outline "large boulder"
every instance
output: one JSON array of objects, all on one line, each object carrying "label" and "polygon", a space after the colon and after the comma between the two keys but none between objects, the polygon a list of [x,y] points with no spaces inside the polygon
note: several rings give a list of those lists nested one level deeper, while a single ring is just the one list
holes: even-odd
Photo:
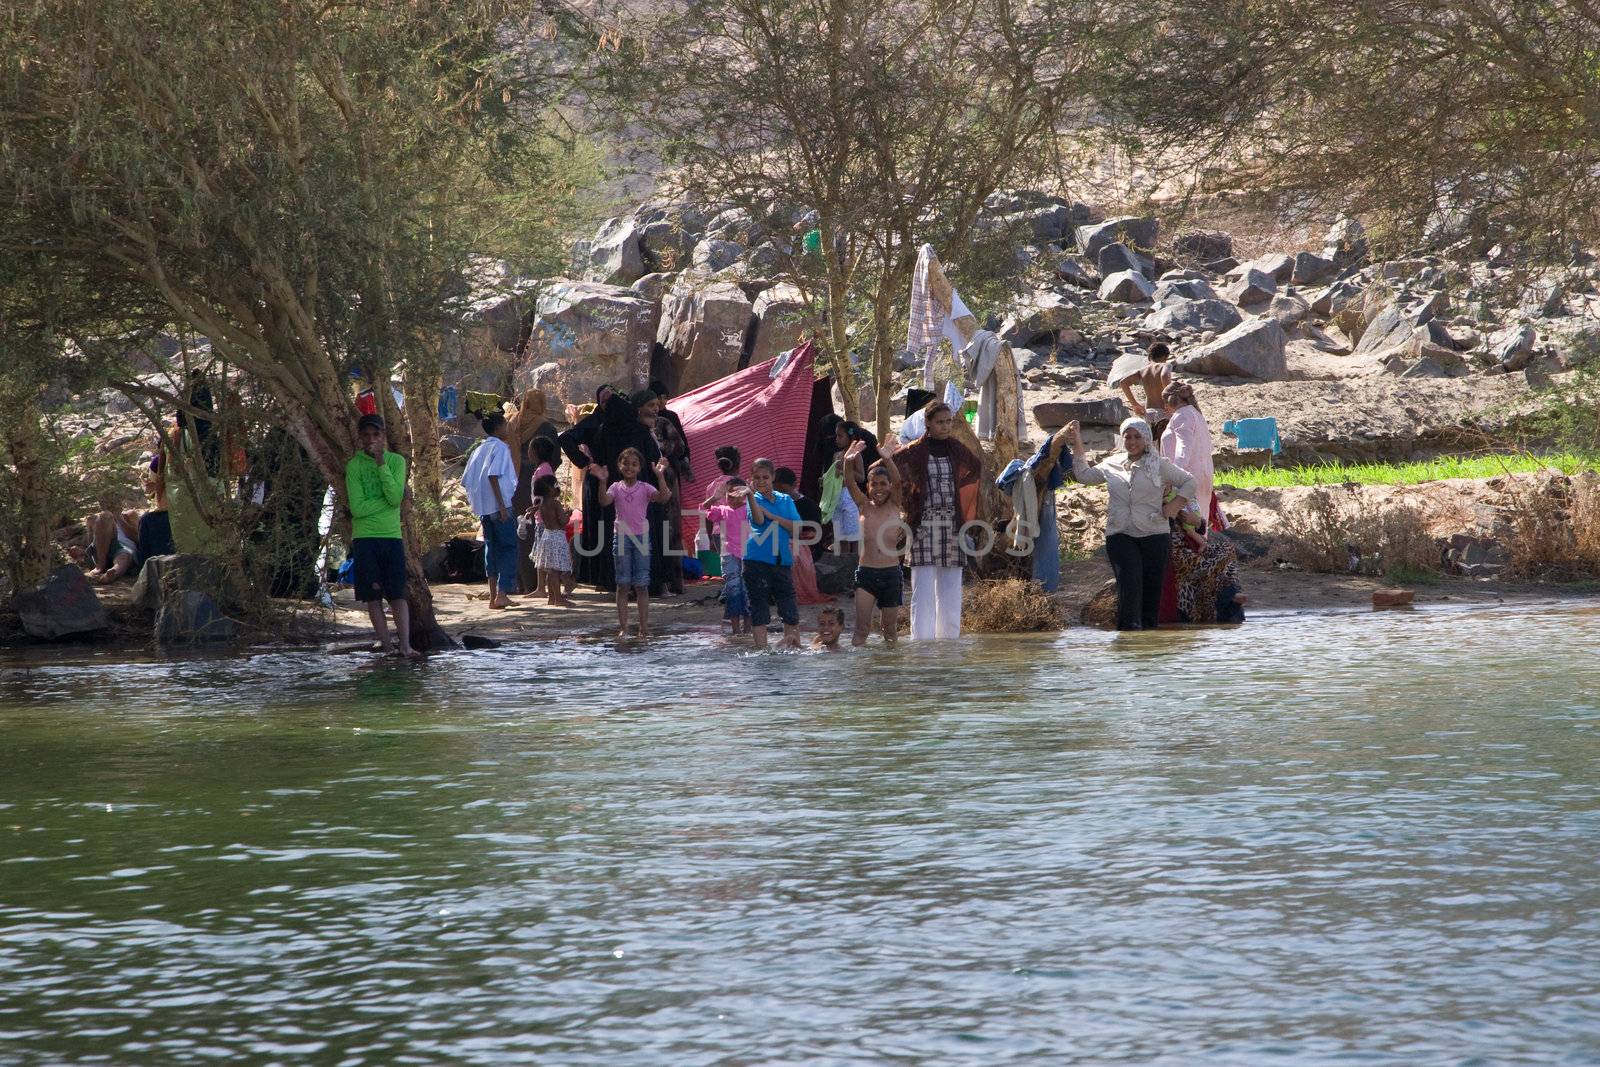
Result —
[{"label": "large boulder", "polygon": [[610,218],[602,224],[588,244],[588,260],[582,275],[588,280],[615,285],[628,285],[647,273],[644,253],[640,240],[640,228],[632,217]]},{"label": "large boulder", "polygon": [[709,236],[748,246],[758,243],[765,237],[765,231],[750,211],[744,208],[735,207],[724,210],[711,218],[707,223],[705,229]]},{"label": "large boulder", "polygon": [[991,225],[1002,232],[1014,232],[1037,244],[1061,242],[1072,234],[1074,223],[1079,221],[1071,207],[1060,204],[1047,204],[996,217]]},{"label": "large boulder", "polygon": [[1281,325],[1273,318],[1261,318],[1246,322],[1222,335],[1175,364],[1175,369],[1185,372],[1213,375],[1251,377],[1266,381],[1281,380],[1287,377],[1286,335]]},{"label": "large boulder", "polygon": [[1244,318],[1237,308],[1225,301],[1213,299],[1179,300],[1166,303],[1144,319],[1144,329],[1155,332],[1173,333],[1210,331],[1220,334],[1241,324]]},{"label": "large boulder", "polygon": [[1113,242],[1103,245],[1099,250],[1096,261],[1098,271],[1103,278],[1124,271],[1134,271],[1149,278],[1153,273],[1153,262],[1149,257],[1139,254],[1123,243]]},{"label": "large boulder", "polygon": [[803,334],[807,304],[799,288],[789,283],[781,283],[762,292],[756,299],[753,305],[755,328],[748,364],[764,362],[799,344]]},{"label": "large boulder", "polygon": [[1302,251],[1295,256],[1290,279],[1296,286],[1306,286],[1319,284],[1334,274],[1336,269],[1332,260],[1308,251]]},{"label": "large boulder", "polygon": [[708,237],[697,244],[693,250],[691,262],[693,267],[701,272],[712,273],[726,269],[736,263],[745,250],[745,246],[735,242],[716,237]]},{"label": "large boulder", "polygon": [[1081,253],[1090,260],[1096,260],[1102,247],[1111,243],[1124,243],[1138,249],[1150,249],[1155,246],[1160,226],[1155,218],[1126,216],[1110,219],[1100,223],[1079,226],[1076,231],[1076,242]]},{"label": "large boulder", "polygon": [[1265,303],[1270,300],[1277,290],[1276,280],[1272,276],[1252,267],[1245,267],[1235,281],[1224,291],[1228,299],[1241,306],[1248,306]]},{"label": "large boulder", "polygon": [[640,232],[640,243],[648,266],[654,271],[667,272],[679,270],[689,266],[694,249],[697,243],[696,235],[684,228],[681,222],[670,219],[664,219],[646,224]]},{"label": "large boulder", "polygon": [[1015,304],[999,329],[1001,339],[1015,347],[1022,348],[1045,342],[1053,345],[1060,330],[1073,324],[1077,320],[1078,310],[1075,304],[1065,296],[1051,291],[1037,291]]},{"label": "large boulder", "polygon": [[1356,354],[1372,353],[1410,343],[1418,327],[1425,326],[1434,316],[1433,304],[1429,302],[1417,303],[1394,299],[1382,305],[1375,316],[1367,323],[1354,350]]},{"label": "large boulder", "polygon": [[198,590],[184,590],[167,597],[156,616],[154,631],[157,642],[164,645],[224,641],[232,640],[236,634],[236,625],[220,609],[210,596]]},{"label": "large boulder", "polygon": [[1310,305],[1300,297],[1287,293],[1280,293],[1273,296],[1265,308],[1259,312],[1264,316],[1269,316],[1277,321],[1288,331],[1293,331],[1305,323],[1310,314]]},{"label": "large boulder", "polygon": [[1117,426],[1130,415],[1121,397],[1109,397],[1095,400],[1045,402],[1034,405],[1032,411],[1035,420],[1040,427],[1047,430],[1055,430],[1074,420],[1085,426]]},{"label": "large boulder", "polygon": [[656,341],[666,349],[670,360],[666,384],[674,395],[693,389],[739,370],[754,320],[752,301],[736,283],[683,274],[663,301]]},{"label": "large boulder", "polygon": [[1212,286],[1204,279],[1180,277],[1172,277],[1171,272],[1156,284],[1152,300],[1159,306],[1188,301],[1203,301],[1220,299]]},{"label": "large boulder", "polygon": [[633,283],[629,288],[635,294],[651,302],[659,303],[670,289],[678,274],[671,272],[655,272],[644,276]]},{"label": "large boulder", "polygon": [[1218,231],[1190,231],[1176,236],[1173,245],[1173,250],[1176,255],[1185,259],[1206,263],[1231,257],[1233,253],[1233,242],[1230,234]]},{"label": "large boulder", "polygon": [[1492,364],[1513,371],[1524,369],[1531,361],[1536,349],[1537,333],[1532,326],[1525,325],[1518,327],[1511,327],[1497,332],[1490,337],[1487,353]]},{"label": "large boulder", "polygon": [[1135,303],[1149,300],[1153,296],[1154,286],[1140,273],[1133,270],[1124,270],[1105,278],[1097,292],[1100,300],[1129,303]]},{"label": "large boulder", "polygon": [[12,598],[12,606],[19,616],[24,632],[35,639],[56,640],[92,634],[109,628],[109,618],[94,589],[81,569],[75,565],[67,564],[56,568],[50,575],[32,587],[18,591]]},{"label": "large boulder", "polygon": [[1262,256],[1250,262],[1247,266],[1272,277],[1276,283],[1283,284],[1288,283],[1292,277],[1295,264],[1294,257],[1279,252]]},{"label": "large boulder", "polygon": [[198,590],[228,599],[237,595],[227,569],[219,558],[195,553],[154,556],[146,560],[135,582],[132,592],[132,607],[143,614],[154,614],[173,593],[184,590]]},{"label": "large boulder", "polygon": [[1324,239],[1324,257],[1332,261],[1338,271],[1360,266],[1367,261],[1369,250],[1365,229],[1359,221],[1353,218],[1343,217],[1336,222]]},{"label": "large boulder", "polygon": [[541,388],[559,410],[564,403],[592,403],[597,387],[604,383],[628,391],[648,385],[652,348],[656,338],[660,305],[623,287],[560,279],[541,287],[535,307],[536,315],[524,354],[512,376],[516,392],[532,387]]},{"label": "large boulder", "polygon": [[1056,265],[1056,277],[1079,288],[1094,289],[1098,287],[1098,279],[1088,268],[1080,257],[1069,254],[1061,258]]}]

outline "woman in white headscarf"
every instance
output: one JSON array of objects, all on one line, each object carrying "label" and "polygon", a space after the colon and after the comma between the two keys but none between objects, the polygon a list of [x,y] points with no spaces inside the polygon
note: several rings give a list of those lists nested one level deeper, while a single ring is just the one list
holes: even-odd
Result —
[{"label": "woman in white headscarf", "polygon": [[1119,427],[1123,449],[1093,466],[1088,464],[1077,422],[1067,424],[1073,455],[1073,476],[1079,483],[1107,485],[1106,552],[1118,585],[1117,626],[1119,630],[1156,629],[1162,588],[1171,547],[1170,522],[1196,497],[1195,477],[1155,452],[1150,425],[1142,418],[1128,418]]}]

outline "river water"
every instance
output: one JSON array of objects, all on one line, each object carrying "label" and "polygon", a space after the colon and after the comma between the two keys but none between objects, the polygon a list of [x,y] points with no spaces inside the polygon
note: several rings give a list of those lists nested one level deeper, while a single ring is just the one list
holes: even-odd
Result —
[{"label": "river water", "polygon": [[1600,611],[1580,607],[1273,619],[1230,631],[998,638],[842,656],[732,654],[710,639],[683,639],[632,652],[581,642],[443,656],[420,667],[300,653],[130,664],[104,656],[2,661],[0,689],[0,1062],[145,1064],[193,1062],[699,1064],[972,1063],[1596,1063],[1600,1053]]}]

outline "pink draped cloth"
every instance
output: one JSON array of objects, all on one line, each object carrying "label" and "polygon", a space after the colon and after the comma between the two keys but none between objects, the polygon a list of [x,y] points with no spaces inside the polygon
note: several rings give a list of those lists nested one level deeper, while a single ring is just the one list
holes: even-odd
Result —
[{"label": "pink draped cloth", "polygon": [[794,560],[791,575],[797,602],[803,605],[815,605],[831,603],[834,598],[820,592],[816,579],[814,564],[810,547],[796,543],[793,547]]},{"label": "pink draped cloth", "polygon": [[807,340],[794,350],[787,363],[778,370],[776,358],[752,366],[671,399],[670,407],[680,418],[691,455],[692,473],[680,480],[684,544],[692,545],[701,520],[695,514],[713,482],[722,477],[715,460],[714,449],[728,444],[738,448],[742,456],[741,476],[748,477],[750,463],[761,456],[800,472],[803,468],[811,400],[815,377],[813,344]]},{"label": "pink draped cloth", "polygon": [[1194,477],[1197,487],[1196,505],[1200,515],[1210,516],[1214,490],[1213,444],[1207,424],[1198,409],[1191,405],[1183,405],[1172,415],[1162,436],[1160,447],[1161,455]]}]

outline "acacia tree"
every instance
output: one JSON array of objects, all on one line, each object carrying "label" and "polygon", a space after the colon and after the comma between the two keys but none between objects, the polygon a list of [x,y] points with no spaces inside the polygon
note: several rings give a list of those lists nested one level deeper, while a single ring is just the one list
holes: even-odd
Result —
[{"label": "acacia tree", "polygon": [[1564,254],[1570,240],[1600,240],[1600,8],[1586,0],[1157,0],[1128,11],[1130,47],[1114,54],[1118,91],[1110,95],[1127,132],[1151,158],[1209,168],[1216,183],[1244,183],[1289,203],[1360,213],[1404,243],[1432,233],[1489,241],[1502,236],[1524,241],[1535,251]]},{"label": "acacia tree", "polygon": [[[6,116],[0,178],[10,209],[0,220],[0,254],[26,249],[81,290],[123,295],[129,318],[158,315],[209,338],[213,352],[266,394],[329,482],[342,492],[344,463],[357,447],[348,372],[359,367],[373,383],[396,449],[410,454],[410,432],[390,399],[389,372],[409,357],[419,378],[429,371],[424,344],[451,320],[472,257],[513,241],[525,210],[486,193],[495,186],[537,202],[543,161],[535,118],[545,110],[553,82],[537,48],[508,51],[507,42],[541,38],[547,24],[536,9],[502,0],[356,0],[335,4],[287,0],[216,0],[200,6],[153,0],[42,0],[13,7],[0,21],[0,114]],[[441,640],[407,507],[407,552],[415,643],[423,647]],[[413,389],[430,414],[437,381]]]},{"label": "acacia tree", "polygon": [[685,5],[628,23],[622,57],[638,62],[652,91],[617,101],[633,121],[654,135],[672,186],[707,203],[744,207],[766,223],[789,228],[799,213],[812,212],[822,241],[814,259],[803,256],[796,232],[786,271],[805,293],[852,418],[856,417],[856,384],[847,352],[863,340],[869,351],[879,430],[887,433],[893,358],[903,342],[898,333],[919,246],[930,241],[957,270],[969,255],[985,198],[1024,172],[1049,171],[1057,128],[1090,98],[1098,0],[928,0],[873,5],[845,0],[691,0]]}]

